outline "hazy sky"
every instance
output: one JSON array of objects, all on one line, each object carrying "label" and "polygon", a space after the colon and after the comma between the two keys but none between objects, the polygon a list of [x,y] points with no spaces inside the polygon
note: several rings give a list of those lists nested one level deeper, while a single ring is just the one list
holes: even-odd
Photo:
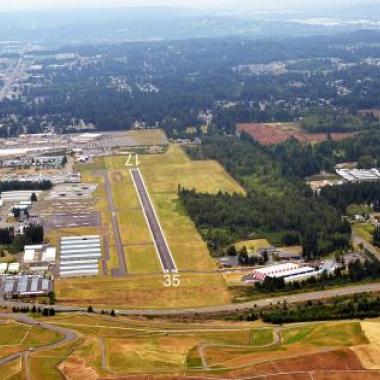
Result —
[{"label": "hazy sky", "polygon": [[0,0],[0,11],[13,10],[33,10],[63,8],[83,8],[104,7],[137,6],[182,6],[202,8],[225,8],[256,7],[264,9],[269,8],[276,8],[296,10],[298,8],[303,8],[314,5],[331,7],[335,5],[347,5],[363,3],[379,3],[380,7],[380,0],[284,0]]}]

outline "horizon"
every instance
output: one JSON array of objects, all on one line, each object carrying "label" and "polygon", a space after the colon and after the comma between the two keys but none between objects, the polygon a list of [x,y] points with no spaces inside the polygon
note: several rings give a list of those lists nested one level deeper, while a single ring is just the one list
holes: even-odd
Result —
[{"label": "horizon", "polygon": [[[232,10],[247,10],[288,11],[294,12],[298,11],[315,10],[342,8],[348,8],[361,4],[361,0],[335,0],[332,6],[331,1],[325,0],[320,0],[317,5],[315,2],[307,2],[300,0],[293,0],[285,2],[277,0],[269,0],[264,3],[260,0],[240,0],[232,2],[228,0],[208,0],[204,1],[198,0],[141,0],[137,4],[135,0],[110,0],[105,4],[104,0],[82,0],[79,5],[76,0],[58,0],[52,5],[50,0],[15,0],[10,3],[6,3],[2,0],[0,2],[0,12],[29,12],[73,10],[97,10],[101,9],[144,8],[176,8],[181,9],[225,11]],[[380,0],[367,0],[363,7],[367,6],[380,5]]]}]

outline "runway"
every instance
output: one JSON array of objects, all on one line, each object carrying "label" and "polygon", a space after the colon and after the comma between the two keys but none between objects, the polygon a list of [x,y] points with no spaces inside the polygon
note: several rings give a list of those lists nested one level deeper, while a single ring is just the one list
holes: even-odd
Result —
[{"label": "runway", "polygon": [[171,252],[165,237],[158,218],[146,187],[141,173],[139,169],[131,169],[131,174],[140,202],[142,208],[154,242],[155,246],[163,271],[166,273],[172,272],[177,273],[178,271]]}]

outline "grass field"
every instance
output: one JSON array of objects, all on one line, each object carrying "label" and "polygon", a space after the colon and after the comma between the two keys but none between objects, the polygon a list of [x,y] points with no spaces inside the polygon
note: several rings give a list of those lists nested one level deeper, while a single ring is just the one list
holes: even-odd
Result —
[{"label": "grass field", "polygon": [[244,246],[247,248],[248,252],[255,252],[260,249],[264,248],[268,248],[272,245],[265,239],[256,239],[252,240],[242,241],[235,244],[235,248],[240,251]]},{"label": "grass field", "polygon": [[21,374],[22,368],[22,364],[21,359],[16,359],[7,364],[1,365],[0,366],[0,380],[19,380],[23,379],[22,372]]},{"label": "grass field", "polygon": [[372,235],[374,231],[374,226],[370,223],[360,223],[356,224],[353,227],[356,233],[363,239],[367,241],[372,243]]},{"label": "grass field", "polygon": [[[153,379],[155,374],[165,375],[165,379],[175,375],[200,376],[205,375],[217,377],[237,378],[243,375],[271,374],[296,370],[303,371],[313,370],[315,379],[330,379],[322,376],[324,371],[334,369],[351,369],[359,371],[363,370],[359,355],[347,347],[368,347],[370,342],[362,331],[371,330],[373,338],[378,341],[377,334],[380,322],[373,322],[374,326],[366,327],[358,322],[329,322],[321,324],[307,323],[300,325],[288,325],[278,328],[275,333],[272,327],[258,323],[236,322],[222,322],[182,323],[156,320],[150,321],[135,319],[77,315],[72,317],[62,315],[48,320],[75,330],[84,335],[83,343],[60,365],[68,373],[76,368],[82,376],[92,379],[96,373],[105,377],[111,373],[117,376],[145,374],[150,374]],[[105,346],[106,369],[102,366],[100,342]],[[281,341],[273,340],[274,334],[280,334]],[[351,379],[360,380],[360,376]]]},{"label": "grass field", "polygon": [[[99,233],[106,237],[110,246],[110,259],[107,263],[109,271],[119,266],[103,179],[96,174],[106,167],[111,185],[128,272],[132,276],[121,278],[102,277],[83,279],[64,279],[56,282],[57,301],[75,304],[88,304],[90,299],[92,305],[112,306],[116,308],[139,307],[147,308],[166,307],[190,307],[215,304],[222,304],[230,302],[231,298],[223,278],[220,274],[180,273],[184,271],[200,272],[218,269],[216,263],[211,257],[206,246],[190,218],[186,215],[179,202],[177,192],[179,185],[205,192],[243,192],[242,188],[231,178],[216,161],[191,161],[179,145],[170,145],[165,154],[139,155],[140,167],[180,274],[181,285],[177,288],[164,288],[162,270],[130,174],[130,167],[126,166],[127,157],[122,155],[100,159],[88,166],[82,166],[82,177],[86,182],[98,183],[99,187],[95,195],[97,200],[96,208],[101,213],[102,227],[97,229],[61,230],[57,234]],[[58,239],[53,233],[49,238],[53,241]]]},{"label": "grass field", "polygon": [[[315,323],[307,323],[279,326],[266,325],[260,322],[231,322],[227,321],[183,322],[166,320],[101,316],[92,314],[60,314],[53,317],[38,317],[50,323],[76,331],[79,335],[78,339],[57,349],[31,353],[28,358],[32,379],[62,379],[62,374],[69,379],[88,379],[93,380],[101,378],[114,379],[135,375],[142,379],[147,379],[143,375],[149,375],[149,379],[173,379],[177,376],[197,378],[249,378],[253,376],[281,374],[282,378],[288,379],[286,374],[294,372],[305,373],[313,372],[313,378],[321,380],[338,379],[358,380],[379,378],[380,372],[375,372],[379,362],[378,352],[380,320]],[[25,379],[25,369],[18,360],[0,368],[0,379]],[[339,377],[341,372],[350,372],[350,377]]]}]

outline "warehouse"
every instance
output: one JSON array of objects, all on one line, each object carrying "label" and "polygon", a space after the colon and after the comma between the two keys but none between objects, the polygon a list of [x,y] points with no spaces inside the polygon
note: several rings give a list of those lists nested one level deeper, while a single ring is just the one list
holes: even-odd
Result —
[{"label": "warehouse", "polygon": [[270,266],[263,268],[256,269],[249,275],[244,279],[244,283],[251,283],[264,281],[266,277],[277,278],[283,278],[285,282],[301,281],[313,276],[315,277],[321,275],[321,270],[315,268],[310,266],[302,266],[298,264],[294,263],[284,263],[281,264]]},{"label": "warehouse", "polygon": [[49,292],[53,290],[53,285],[52,281],[48,279],[41,276],[32,276],[23,275],[19,276],[7,276],[0,279],[0,289],[2,289],[1,295],[6,299],[17,298],[22,297],[45,296],[49,294]]},{"label": "warehouse", "polygon": [[89,236],[61,237],[60,256],[60,277],[66,277],[97,276],[99,273],[99,261],[102,255],[101,242],[99,235]]},{"label": "warehouse", "polygon": [[349,182],[354,182],[375,181],[379,181],[380,179],[380,173],[377,169],[373,168],[374,169],[337,169],[336,172],[339,175]]},{"label": "warehouse", "polygon": [[5,191],[1,193],[1,197],[4,203],[5,202],[26,202],[31,200],[31,197],[33,193],[38,197],[41,193],[41,191],[34,190],[28,191],[21,190],[19,191]]},{"label": "warehouse", "polygon": [[40,244],[42,245],[26,245],[24,248],[24,252],[23,261],[25,264],[46,263],[54,263],[56,258],[56,248],[51,246],[47,246]]}]

